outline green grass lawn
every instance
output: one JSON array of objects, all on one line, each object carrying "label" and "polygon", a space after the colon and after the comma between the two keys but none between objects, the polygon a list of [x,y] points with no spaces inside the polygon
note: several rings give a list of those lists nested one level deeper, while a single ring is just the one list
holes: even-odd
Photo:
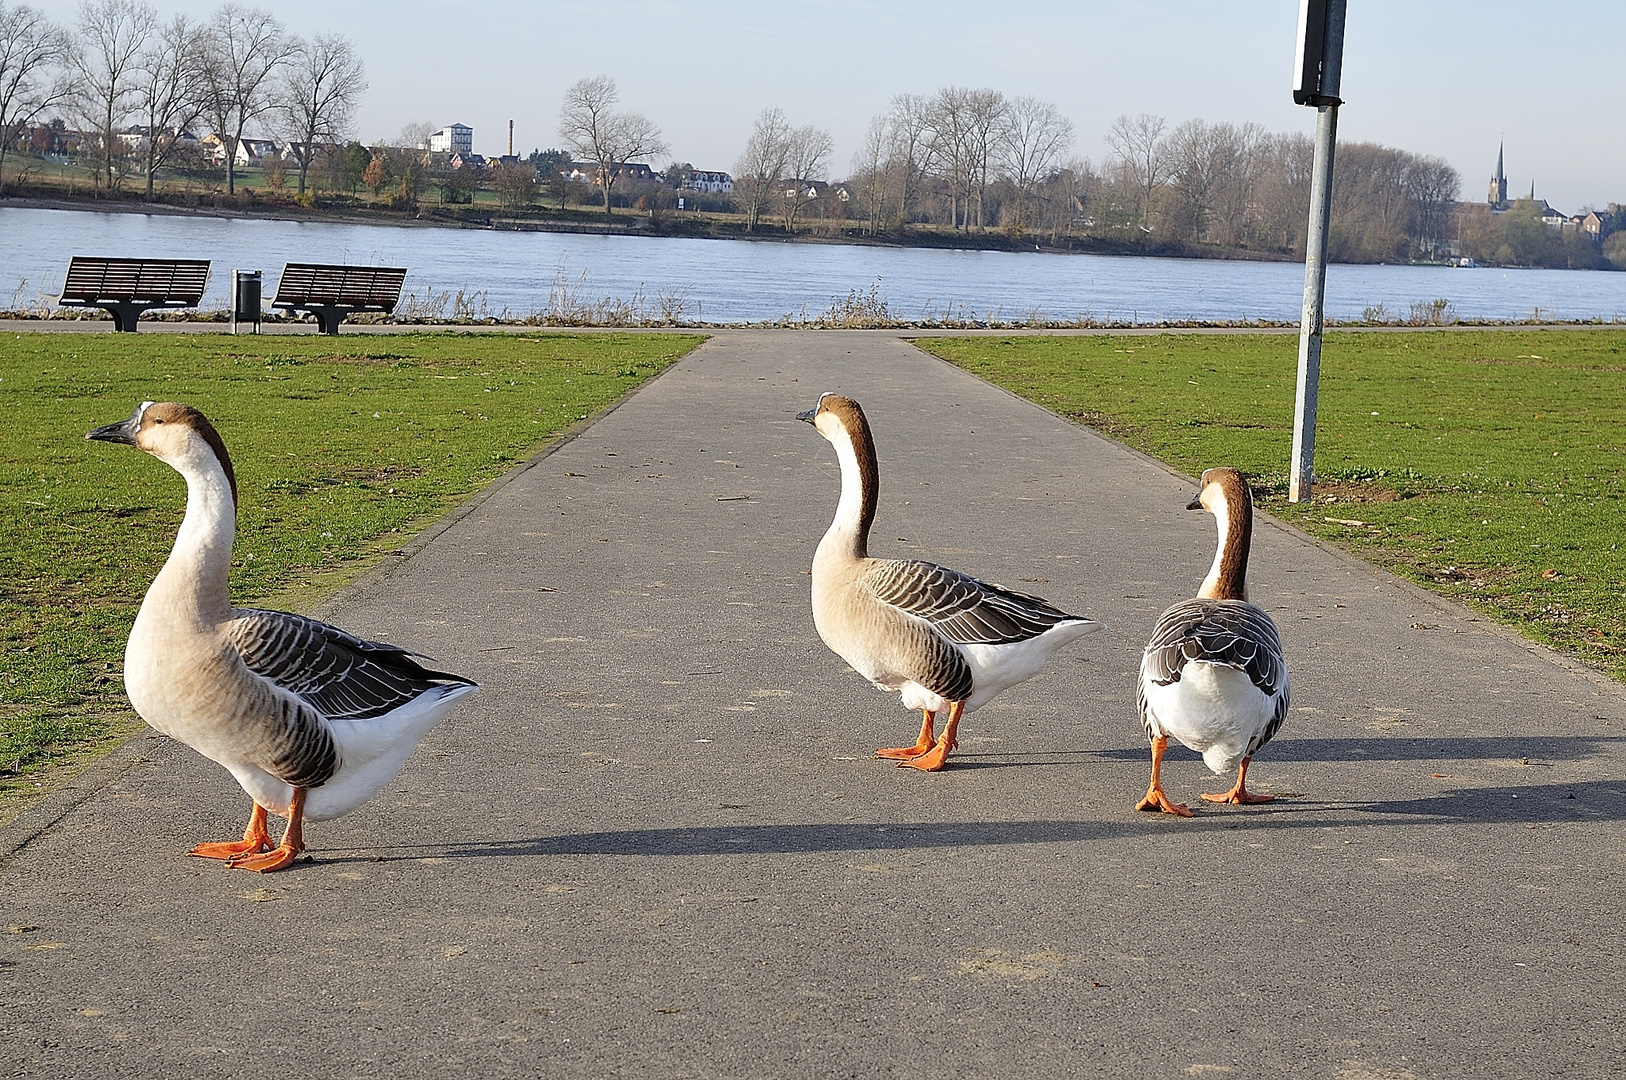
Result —
[{"label": "green grass lawn", "polygon": [[1336,333],[1326,337],[1321,375],[1314,503],[1293,506],[1285,502],[1297,363],[1296,335],[1189,335],[923,339],[917,345],[1007,389],[1122,440],[1194,476],[1207,466],[1234,465],[1250,475],[1266,511],[1490,615],[1528,635],[1626,679],[1626,477],[1626,330]]},{"label": "green grass lawn", "polygon": [[123,698],[120,673],[125,639],[144,590],[166,558],[185,507],[185,484],[179,474],[146,454],[83,439],[90,428],[123,419],[143,400],[178,400],[196,406],[215,423],[232,454],[242,502],[232,575],[233,602],[301,610],[310,606],[513,465],[693,349],[704,338],[684,335],[524,335],[413,334],[347,338],[24,333],[0,336],[0,395],[7,419],[0,429],[0,703],[0,820],[19,798],[49,786],[51,771],[110,745],[138,724]]}]

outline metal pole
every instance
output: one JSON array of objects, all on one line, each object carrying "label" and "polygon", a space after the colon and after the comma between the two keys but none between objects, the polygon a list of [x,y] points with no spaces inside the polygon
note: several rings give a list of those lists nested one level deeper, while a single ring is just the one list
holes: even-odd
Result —
[{"label": "metal pole", "polygon": [[1337,114],[1338,105],[1319,105],[1318,113],[1306,255],[1306,272],[1303,299],[1289,495],[1289,503],[1308,502],[1312,497],[1313,469],[1320,358],[1322,345],[1325,274]]}]

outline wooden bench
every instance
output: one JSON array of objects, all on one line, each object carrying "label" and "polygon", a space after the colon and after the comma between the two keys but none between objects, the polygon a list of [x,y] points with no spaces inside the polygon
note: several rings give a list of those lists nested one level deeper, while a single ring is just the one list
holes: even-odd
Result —
[{"label": "wooden bench", "polygon": [[152,308],[194,308],[200,303],[208,281],[210,260],[112,258],[73,256],[59,301],[62,306],[98,307],[112,315],[118,332],[135,332],[140,314]]},{"label": "wooden bench", "polygon": [[271,307],[312,314],[316,318],[323,334],[337,335],[343,318],[355,312],[391,313],[398,304],[407,269],[403,268],[289,263],[283,269]]}]

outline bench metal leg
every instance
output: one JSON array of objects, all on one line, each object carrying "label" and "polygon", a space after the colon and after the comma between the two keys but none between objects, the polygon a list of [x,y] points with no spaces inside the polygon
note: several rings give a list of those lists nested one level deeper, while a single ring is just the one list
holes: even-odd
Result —
[{"label": "bench metal leg", "polygon": [[131,302],[110,302],[97,305],[113,317],[116,332],[137,333],[137,323],[140,316],[150,305]]},{"label": "bench metal leg", "polygon": [[338,336],[340,324],[351,309],[342,307],[323,306],[308,309],[312,315],[316,317],[322,334],[332,336]]}]

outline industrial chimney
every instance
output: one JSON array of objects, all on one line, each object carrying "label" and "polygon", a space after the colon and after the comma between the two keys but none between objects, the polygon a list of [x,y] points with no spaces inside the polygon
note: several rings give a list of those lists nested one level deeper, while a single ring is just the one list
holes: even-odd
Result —
[{"label": "industrial chimney", "polygon": [[508,124],[508,144],[507,153],[510,158],[514,153],[514,144],[513,140],[514,128],[514,122],[511,118]]}]

